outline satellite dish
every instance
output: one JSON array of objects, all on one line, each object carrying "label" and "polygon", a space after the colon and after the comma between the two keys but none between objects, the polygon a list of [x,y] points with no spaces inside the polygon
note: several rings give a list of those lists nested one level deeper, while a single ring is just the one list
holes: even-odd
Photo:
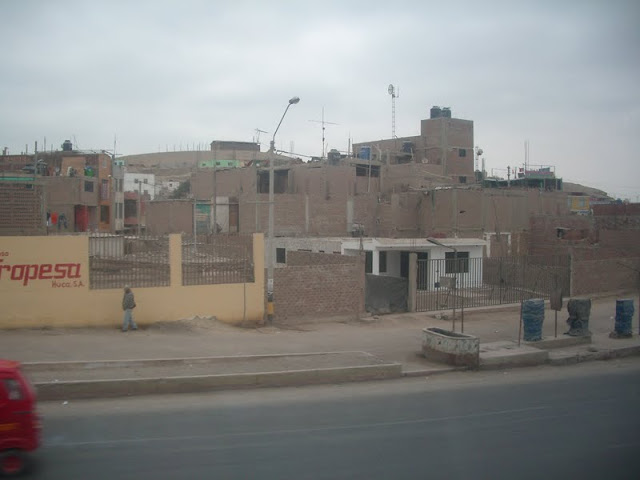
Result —
[{"label": "satellite dish", "polygon": [[391,95],[395,94],[394,93],[394,88],[393,84],[390,84],[388,87],[388,93]]}]

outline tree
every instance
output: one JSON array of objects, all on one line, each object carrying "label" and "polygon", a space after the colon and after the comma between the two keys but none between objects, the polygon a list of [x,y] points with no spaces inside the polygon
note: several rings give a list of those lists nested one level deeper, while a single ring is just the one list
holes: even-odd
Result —
[{"label": "tree", "polygon": [[180,183],[180,184],[177,189],[172,192],[170,196],[171,199],[178,199],[187,198],[190,193],[190,180],[186,180],[186,181]]}]

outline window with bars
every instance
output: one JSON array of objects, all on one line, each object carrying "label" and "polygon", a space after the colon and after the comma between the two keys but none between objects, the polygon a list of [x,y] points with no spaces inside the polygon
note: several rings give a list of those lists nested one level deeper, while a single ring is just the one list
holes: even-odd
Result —
[{"label": "window with bars", "polygon": [[372,267],[373,265],[373,252],[371,251],[366,251],[365,254],[365,273],[372,273],[373,269]]},{"label": "window with bars", "polygon": [[379,254],[379,272],[382,273],[386,273],[387,271],[387,252],[385,251],[380,251]]},{"label": "window with bars", "polygon": [[445,273],[469,273],[469,252],[445,252]]}]

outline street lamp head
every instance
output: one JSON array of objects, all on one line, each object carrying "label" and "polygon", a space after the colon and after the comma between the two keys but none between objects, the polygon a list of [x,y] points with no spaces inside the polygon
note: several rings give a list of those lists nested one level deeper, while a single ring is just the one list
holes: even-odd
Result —
[{"label": "street lamp head", "polygon": [[448,248],[452,250],[457,253],[457,249],[455,247],[448,245],[446,245],[439,241],[433,238],[429,237],[426,240],[430,243],[446,248]]},{"label": "street lamp head", "polygon": [[434,238],[428,237],[426,240],[430,243],[440,246],[444,247],[446,246]]},{"label": "street lamp head", "polygon": [[289,103],[290,105],[299,103],[300,99],[299,97],[295,96],[289,100]]}]

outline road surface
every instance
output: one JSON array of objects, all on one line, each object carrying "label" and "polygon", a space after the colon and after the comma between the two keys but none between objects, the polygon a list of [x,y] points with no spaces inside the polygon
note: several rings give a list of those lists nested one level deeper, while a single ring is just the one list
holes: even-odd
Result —
[{"label": "road surface", "polygon": [[640,359],[628,359],[558,368],[548,367],[492,372],[470,372],[437,377],[343,385],[225,392],[202,395],[179,395],[96,401],[43,403],[41,407],[45,425],[44,446],[37,454],[35,470],[27,478],[56,479],[299,479],[602,479],[640,479]]}]

